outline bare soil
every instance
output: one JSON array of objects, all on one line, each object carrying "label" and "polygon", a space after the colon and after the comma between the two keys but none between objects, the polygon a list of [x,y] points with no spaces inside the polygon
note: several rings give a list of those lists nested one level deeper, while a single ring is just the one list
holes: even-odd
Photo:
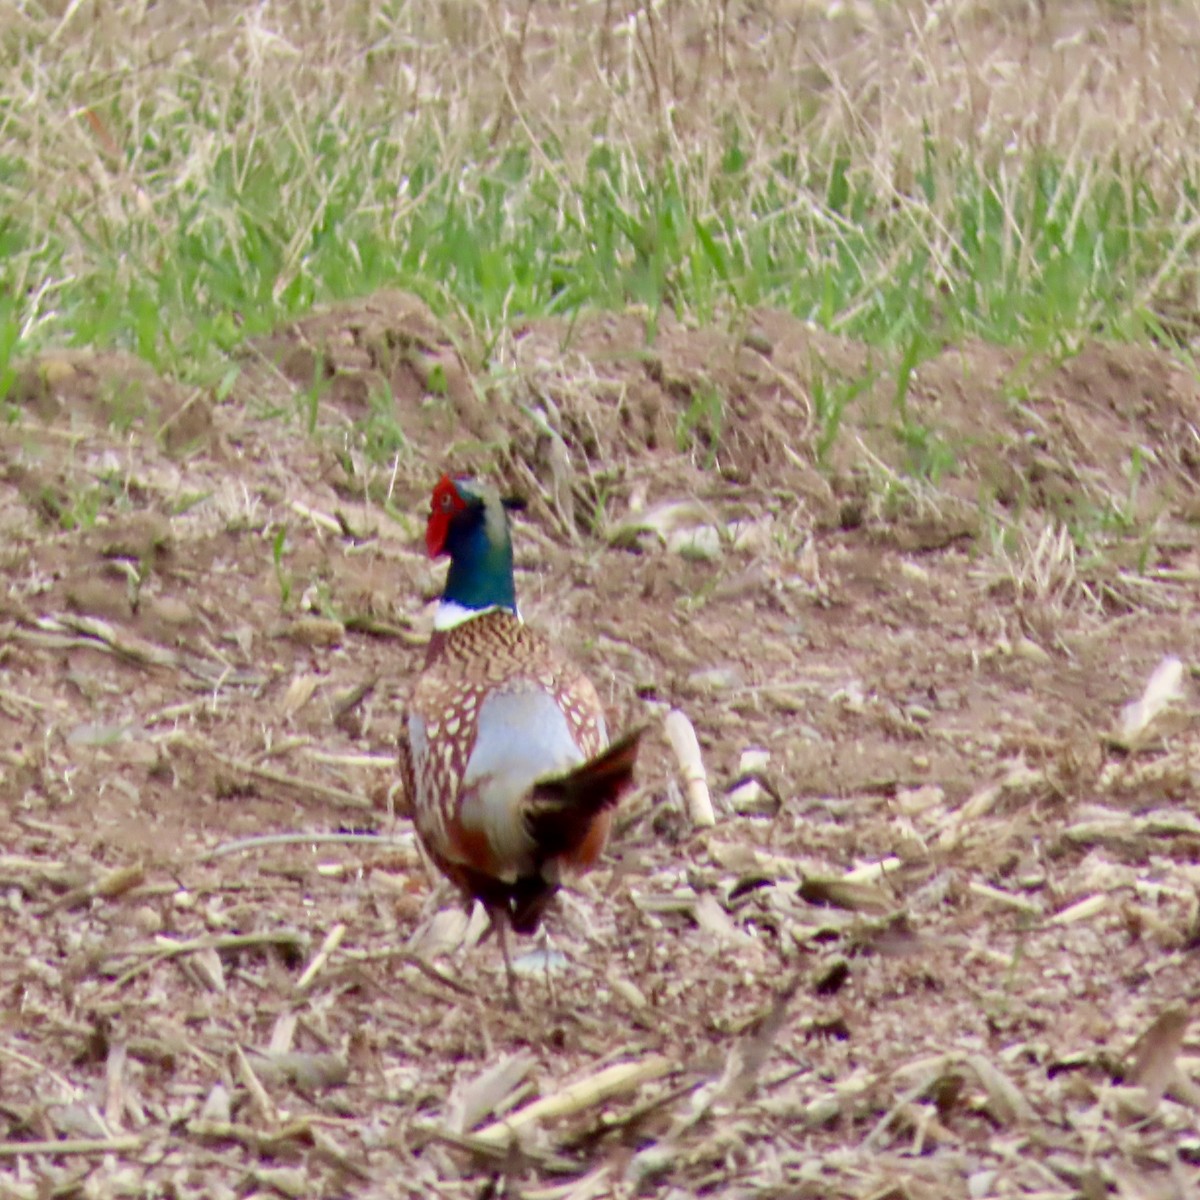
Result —
[{"label": "bare soil", "polygon": [[[1187,1025],[1196,1005],[1200,829],[1195,704],[1186,697],[1129,749],[1109,735],[1165,654],[1200,663],[1200,386],[1163,351],[1089,343],[1061,362],[966,344],[921,367],[898,408],[895,363],[770,311],[729,330],[664,326],[651,346],[636,315],[514,328],[487,371],[412,297],[385,293],[304,319],[254,348],[230,396],[192,393],[121,356],[73,353],[26,365],[0,459],[0,1195],[890,1196],[1188,1196],[1200,1193],[1200,1036]],[[498,950],[418,857],[399,791],[393,753],[408,684],[418,669],[440,573],[419,553],[424,498],[442,470],[487,470],[532,501],[516,532],[522,609],[588,667],[618,727],[680,707],[698,731],[719,820],[713,829],[691,827],[670,748],[654,737],[606,859],[551,915],[547,946],[526,946],[525,1013],[507,1011]],[[498,1115],[628,1062],[643,1076],[523,1127],[517,1147],[480,1130]],[[828,446],[819,408],[837,394],[845,405]],[[292,830],[309,836],[283,845],[240,842]],[[16,1144],[70,1138],[59,1152]]]}]

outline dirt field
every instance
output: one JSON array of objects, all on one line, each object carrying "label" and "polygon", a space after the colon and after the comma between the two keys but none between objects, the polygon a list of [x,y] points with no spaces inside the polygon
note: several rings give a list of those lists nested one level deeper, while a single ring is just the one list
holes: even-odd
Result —
[{"label": "dirt field", "polygon": [[[1176,703],[1127,750],[1109,738],[1165,654],[1200,662],[1199,387],[1160,352],[1088,344],[1060,366],[977,345],[956,349],[918,371],[897,429],[892,365],[775,313],[757,313],[737,335],[667,326],[651,352],[633,316],[514,329],[490,377],[473,380],[449,338],[414,299],[386,294],[310,318],[263,344],[223,403],[184,392],[118,355],[62,354],[28,366],[0,446],[0,896],[0,1196],[835,1196],[1182,1196],[1200,1190],[1200,1044],[1187,1028],[1195,1003],[1200,833],[1194,707]],[[439,583],[418,542],[426,495],[440,470],[493,467],[533,502],[516,535],[522,608],[589,667],[619,726],[680,707],[697,728],[719,817],[714,829],[691,828],[673,754],[656,734],[606,860],[551,917],[549,945],[524,947],[526,1014],[506,1011],[498,951],[416,856],[393,764],[394,740]],[[830,380],[857,381],[821,471],[812,400]],[[511,1134],[488,1123],[542,1096],[560,1107]],[[66,1138],[62,1153],[16,1153],[18,1142]],[[1066,521],[1105,553],[1091,558],[1063,531]],[[243,841],[288,832],[306,835],[280,845]]]}]

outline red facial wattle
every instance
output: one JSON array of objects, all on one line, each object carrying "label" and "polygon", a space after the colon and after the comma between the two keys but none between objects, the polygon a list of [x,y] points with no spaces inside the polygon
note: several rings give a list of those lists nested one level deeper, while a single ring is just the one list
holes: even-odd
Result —
[{"label": "red facial wattle", "polygon": [[432,512],[427,523],[426,536],[426,544],[428,553],[431,558],[436,558],[444,552],[446,538],[450,521],[444,513]]},{"label": "red facial wattle", "polygon": [[452,518],[458,512],[464,509],[466,505],[450,477],[444,474],[432,492],[430,510],[426,532],[426,542],[427,550],[431,558],[435,558],[447,552],[446,543]]}]

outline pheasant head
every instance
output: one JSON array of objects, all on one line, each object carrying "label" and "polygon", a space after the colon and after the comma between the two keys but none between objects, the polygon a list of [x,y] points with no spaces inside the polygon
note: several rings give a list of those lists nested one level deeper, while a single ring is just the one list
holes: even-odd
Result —
[{"label": "pheasant head", "polygon": [[426,545],[431,558],[450,556],[451,564],[434,628],[448,629],[485,610],[498,608],[517,613],[513,572],[513,556],[508,511],[525,507],[520,499],[502,498],[493,486],[471,478],[443,476],[433,490],[426,532]]}]

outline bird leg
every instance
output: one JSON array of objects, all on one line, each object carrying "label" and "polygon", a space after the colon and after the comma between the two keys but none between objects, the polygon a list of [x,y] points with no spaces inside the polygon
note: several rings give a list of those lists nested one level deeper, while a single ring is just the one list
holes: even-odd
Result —
[{"label": "bird leg", "polygon": [[549,932],[544,924],[539,931],[539,939],[540,951],[542,955],[547,996],[548,1011],[553,1011],[557,1006],[557,996],[551,966],[551,942]]},{"label": "bird leg", "polygon": [[517,979],[511,957],[508,936],[509,917],[506,910],[488,906],[487,910],[491,923],[491,929],[496,933],[503,959],[506,974],[509,1004],[513,1011],[521,1012],[522,1008],[517,992]]}]

